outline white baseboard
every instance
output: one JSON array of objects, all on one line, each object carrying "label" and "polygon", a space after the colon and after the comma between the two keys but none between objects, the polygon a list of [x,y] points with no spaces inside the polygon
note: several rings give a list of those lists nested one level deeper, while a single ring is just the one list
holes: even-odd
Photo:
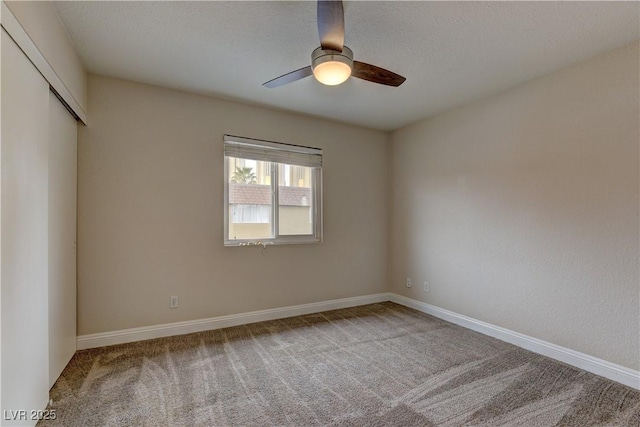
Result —
[{"label": "white baseboard", "polygon": [[77,349],[79,350],[151,339],[224,328],[263,321],[272,320],[332,310],[389,301],[389,293],[375,294],[320,302],[251,312],[196,320],[171,323],[77,336]]},{"label": "white baseboard", "polygon": [[387,301],[393,302],[515,345],[520,347],[640,390],[640,372],[573,350],[478,320],[416,300],[392,293],[380,293],[370,295],[264,310],[197,320],[172,323],[78,336],[77,341],[77,349],[79,350],[144,340],[192,333],[296,316]]},{"label": "white baseboard", "polygon": [[390,301],[425,313],[441,319],[501,340],[531,351],[551,358],[634,388],[640,390],[640,372],[576,351],[513,331],[484,322],[419,301],[392,293],[388,295]]}]

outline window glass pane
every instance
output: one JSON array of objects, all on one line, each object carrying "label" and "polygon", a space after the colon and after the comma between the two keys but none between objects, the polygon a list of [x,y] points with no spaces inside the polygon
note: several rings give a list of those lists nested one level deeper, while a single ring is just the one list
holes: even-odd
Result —
[{"label": "window glass pane", "polygon": [[249,224],[253,223],[258,224],[271,224],[271,206],[267,205],[257,205],[235,204],[231,205],[232,216],[230,217],[232,222],[236,224]]},{"label": "window glass pane", "polygon": [[229,222],[228,226],[229,240],[244,239],[263,239],[272,238],[272,202],[271,177],[271,163],[262,161],[231,157],[227,157],[228,161],[229,185]]},{"label": "window glass pane", "polygon": [[313,214],[313,190],[312,192],[314,168],[295,165],[279,164],[279,186],[278,190],[279,200],[279,234],[284,236],[289,235],[310,235],[314,234]]}]

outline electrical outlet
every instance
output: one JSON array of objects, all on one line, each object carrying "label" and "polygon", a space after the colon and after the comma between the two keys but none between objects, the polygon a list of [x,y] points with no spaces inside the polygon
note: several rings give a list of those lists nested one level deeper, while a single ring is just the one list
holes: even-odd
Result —
[{"label": "electrical outlet", "polygon": [[407,288],[411,288],[412,287],[411,278],[407,278],[406,281],[406,286]]},{"label": "electrical outlet", "polygon": [[429,284],[426,280],[424,283],[424,290],[425,292],[429,292]]},{"label": "electrical outlet", "polygon": [[170,308],[178,308],[179,304],[179,301],[178,296],[171,296],[170,299]]}]

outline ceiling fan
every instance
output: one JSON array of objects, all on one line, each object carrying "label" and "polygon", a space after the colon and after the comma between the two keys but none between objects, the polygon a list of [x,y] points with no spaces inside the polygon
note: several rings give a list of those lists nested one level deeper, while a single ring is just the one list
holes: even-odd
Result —
[{"label": "ceiling fan", "polygon": [[385,69],[365,63],[353,60],[353,51],[344,45],[344,14],[342,1],[328,0],[318,0],[317,5],[317,22],[320,41],[321,46],[314,50],[311,55],[311,65],[288,73],[267,82],[262,85],[268,88],[275,88],[313,75],[317,80],[326,85],[338,85],[344,82],[351,76],[376,83],[396,87],[402,85],[406,78]]}]

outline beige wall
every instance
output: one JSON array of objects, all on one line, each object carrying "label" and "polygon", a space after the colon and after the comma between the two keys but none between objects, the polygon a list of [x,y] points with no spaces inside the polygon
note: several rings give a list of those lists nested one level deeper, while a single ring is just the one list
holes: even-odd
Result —
[{"label": "beige wall", "polygon": [[[85,334],[208,317],[383,292],[387,287],[387,133],[141,84],[97,76],[89,76],[89,126],[79,128],[78,265],[78,334]],[[260,247],[223,247],[223,133],[317,147],[324,149],[324,243],[316,245],[270,246],[263,257]],[[180,296],[180,308],[169,309],[169,296]]]},{"label": "beige wall", "polygon": [[[51,2],[47,1],[6,1],[5,3],[33,42],[55,72],[66,88],[71,94],[79,106],[86,112],[87,108],[87,76],[82,64]],[[62,94],[61,88],[55,89]]]},{"label": "beige wall", "polygon": [[[639,267],[639,43],[633,44],[469,105],[393,132],[391,146],[391,291],[638,370],[640,366]],[[403,284],[407,275],[413,279],[414,287],[408,290]],[[428,279],[431,291],[425,293],[421,284]]]}]

